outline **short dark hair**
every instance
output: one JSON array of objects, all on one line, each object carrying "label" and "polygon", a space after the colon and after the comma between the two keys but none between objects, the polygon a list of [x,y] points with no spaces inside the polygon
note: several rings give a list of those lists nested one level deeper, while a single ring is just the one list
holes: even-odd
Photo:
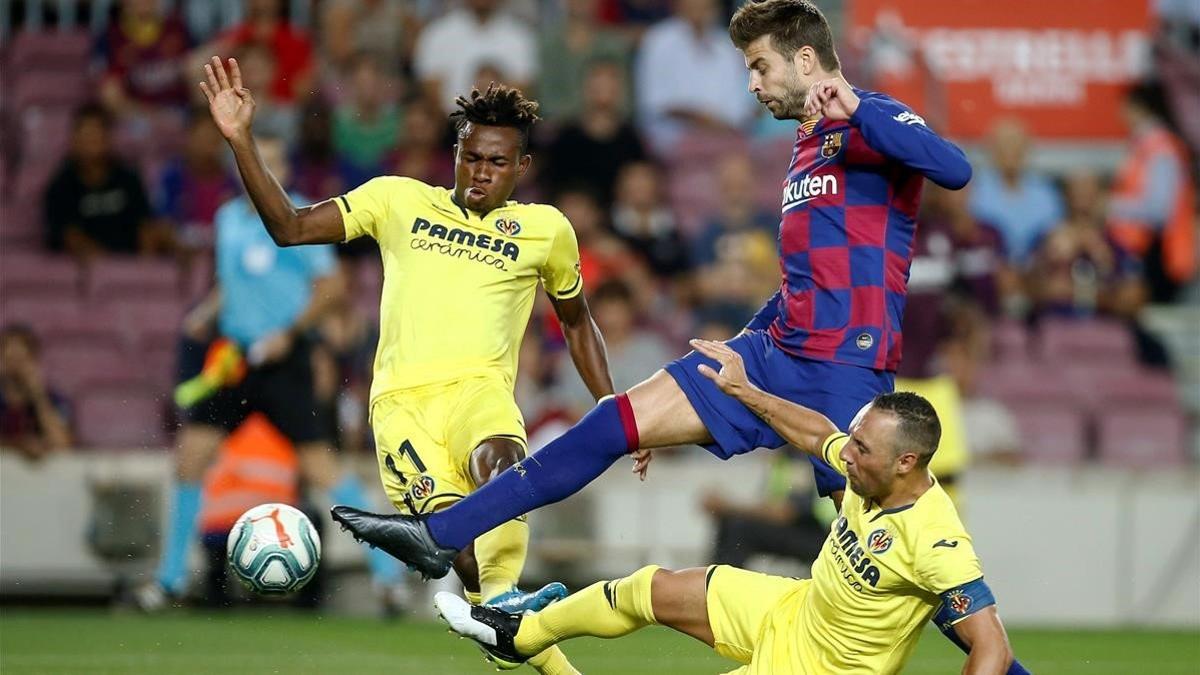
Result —
[{"label": "short dark hair", "polygon": [[88,102],[75,109],[73,119],[73,129],[77,130],[86,122],[91,121],[95,121],[100,123],[104,129],[111,130],[113,126],[113,119],[108,110],[98,103],[94,102]]},{"label": "short dark hair", "polygon": [[632,305],[634,301],[634,295],[631,288],[625,282],[618,279],[612,279],[603,282],[596,287],[589,295],[589,302],[596,304],[607,301],[613,301],[622,303],[628,305]]},{"label": "short dark hair", "polygon": [[826,18],[817,6],[808,0],[752,0],[737,10],[730,21],[729,34],[736,47],[743,50],[752,42],[765,35],[769,35],[772,47],[790,61],[799,49],[808,45],[815,51],[822,68],[831,71],[840,69],[840,62],[833,44],[832,32]]},{"label": "short dark hair", "polygon": [[872,403],[872,409],[890,412],[896,416],[898,422],[897,427],[896,452],[913,451],[919,456],[919,466],[927,466],[938,446],[941,434],[941,425],[936,411],[928,400],[912,392],[896,392],[877,395]]},{"label": "short dark hair", "polygon": [[0,345],[10,340],[17,340],[24,343],[30,354],[35,357],[39,356],[41,349],[41,345],[40,340],[33,328],[30,325],[22,323],[13,323],[4,326],[0,331]]},{"label": "short dark hair", "polygon": [[517,129],[520,135],[520,154],[525,154],[528,148],[530,132],[534,123],[540,119],[537,114],[539,105],[536,101],[526,98],[520,90],[503,84],[492,82],[484,92],[480,92],[477,88],[473,88],[469,97],[461,96],[455,99],[459,109],[450,114],[449,118],[457,135],[461,138],[464,129],[468,123],[489,126],[509,127]]}]

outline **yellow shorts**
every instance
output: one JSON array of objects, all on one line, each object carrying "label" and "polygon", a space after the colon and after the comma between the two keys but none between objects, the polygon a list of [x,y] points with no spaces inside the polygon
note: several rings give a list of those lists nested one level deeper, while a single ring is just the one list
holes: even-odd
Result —
[{"label": "yellow shorts", "polygon": [[394,393],[372,402],[371,422],[375,437],[382,484],[389,499],[401,511],[416,514],[428,513],[460,499],[475,489],[469,466],[472,451],[484,440],[494,437],[511,438],[527,448],[523,418],[515,402],[511,386],[498,377],[476,377],[449,383],[432,385]]},{"label": "yellow shorts", "polygon": [[746,665],[728,675],[796,675],[813,672],[804,668],[805,657],[801,652],[804,647],[793,623],[798,609],[806,600],[812,580],[773,576],[719,564],[710,568],[706,594],[708,614],[715,641],[714,648],[718,654]]}]

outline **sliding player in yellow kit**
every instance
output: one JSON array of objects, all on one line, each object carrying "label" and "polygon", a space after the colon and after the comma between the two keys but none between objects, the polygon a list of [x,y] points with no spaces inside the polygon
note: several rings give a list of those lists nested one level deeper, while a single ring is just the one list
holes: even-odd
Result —
[{"label": "sliding player in yellow kit", "polygon": [[841,511],[807,580],[776,577],[722,565],[672,572],[650,565],[623,579],[597,583],[540,612],[518,615],[468,605],[450,594],[438,594],[434,603],[453,630],[478,642],[490,659],[505,669],[517,666],[527,655],[577,636],[618,637],[651,624],[666,625],[707,643],[720,654],[745,665],[732,672],[741,675],[889,674],[901,672],[930,617],[949,625],[970,650],[963,673],[999,675],[1007,671],[1013,655],[971,542],[949,498],[927,468],[939,442],[941,424],[927,400],[913,393],[881,393],[851,422],[849,435],[841,432],[824,415],[760,390],[747,377],[741,355],[724,343],[695,340],[692,347],[720,364],[720,372],[701,364],[697,369],[773,427],[789,443],[823,460],[849,480]]},{"label": "sliding player in yellow kit", "polygon": [[[614,393],[604,345],[584,300],[577,242],[569,221],[552,206],[508,201],[518,180],[529,168],[528,139],[538,106],[516,90],[498,84],[458,100],[459,110],[450,116],[457,133],[455,188],[451,190],[396,176],[379,177],[346,194],[311,206],[295,206],[264,165],[250,133],[254,104],[234,58],[226,66],[214,56],[202,84],[213,118],[232,148],[247,191],[275,242],[282,246],[342,242],[366,235],[379,242],[384,270],[380,326],[370,410],[382,482],[389,498],[398,509],[417,516],[450,505],[526,456],[525,429],[513,393],[519,349],[540,281],[555,308],[577,370],[596,399]],[[473,603],[484,601],[513,612],[540,608],[566,594],[560,583],[526,595],[515,588],[525,561],[529,532],[523,518],[505,524],[478,538],[454,563]],[[529,661],[543,673],[575,673],[558,648],[550,648]]]}]

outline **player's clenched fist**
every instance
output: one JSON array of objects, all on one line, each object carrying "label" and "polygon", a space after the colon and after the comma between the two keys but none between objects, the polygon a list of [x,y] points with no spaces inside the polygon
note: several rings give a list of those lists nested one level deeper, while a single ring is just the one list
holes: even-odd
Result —
[{"label": "player's clenched fist", "polygon": [[722,342],[697,339],[692,339],[689,344],[697,351],[717,361],[720,366],[720,371],[716,371],[704,363],[697,366],[699,372],[714,382],[722,392],[732,396],[737,397],[753,386],[748,379],[741,355]]},{"label": "player's clenched fist", "polygon": [[847,120],[854,114],[859,104],[859,98],[848,83],[840,78],[818,81],[811,86],[806,97],[804,112],[807,117],[821,116],[831,120]]},{"label": "player's clenched fist", "polygon": [[205,67],[206,81],[199,84],[209,103],[210,112],[217,126],[227,140],[249,136],[255,105],[250,91],[243,86],[241,73],[236,59],[232,58],[228,59],[228,73],[220,58],[214,56]]}]

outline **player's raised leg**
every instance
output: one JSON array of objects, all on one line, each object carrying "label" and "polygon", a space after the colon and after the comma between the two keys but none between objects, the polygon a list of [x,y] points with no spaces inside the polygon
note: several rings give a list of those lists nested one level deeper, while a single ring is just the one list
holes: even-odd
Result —
[{"label": "player's raised leg", "polygon": [[[467,590],[467,599],[474,605],[483,604],[516,614],[544,609],[549,604],[566,596],[566,588],[560,583],[552,583],[532,593],[524,593],[517,587],[528,551],[529,527],[522,517],[507,522],[480,536],[469,549],[474,565],[474,586],[460,573]],[[483,440],[471,453],[469,464],[470,477],[477,487],[484,485],[524,458],[526,454],[524,444],[511,437],[494,437]],[[557,647],[552,646],[531,656],[528,663],[543,675],[572,675],[578,672]]]},{"label": "player's raised leg", "polygon": [[[711,438],[680,387],[662,370],[627,393],[605,399],[564,434],[451,507],[424,518],[400,516],[381,516],[336,506],[332,515],[358,538],[383,549],[431,577],[445,576],[455,555],[482,534],[499,525],[539,507],[562,500],[586,486],[621,457],[639,448],[708,442]],[[645,420],[639,420],[634,402]],[[648,435],[645,443],[640,439],[643,431]]]}]

